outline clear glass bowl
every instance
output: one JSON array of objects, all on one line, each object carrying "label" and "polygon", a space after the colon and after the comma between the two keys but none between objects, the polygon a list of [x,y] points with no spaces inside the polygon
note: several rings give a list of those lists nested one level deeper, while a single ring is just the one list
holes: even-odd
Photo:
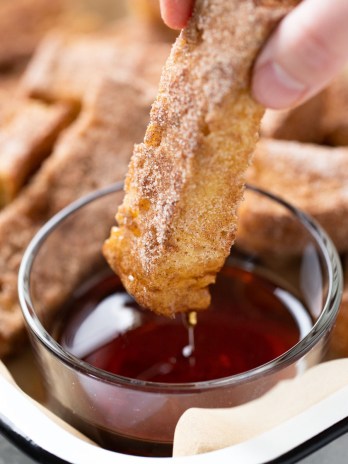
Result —
[{"label": "clear glass bowl", "polygon": [[32,343],[37,354],[46,384],[50,407],[66,420],[88,435],[103,447],[129,454],[165,456],[170,455],[176,422],[183,412],[192,407],[231,407],[259,397],[281,379],[292,377],[321,360],[339,308],[342,290],[342,273],[339,258],[331,241],[320,227],[306,215],[270,194],[248,186],[247,201],[268,202],[284,212],[299,238],[296,255],[269,252],[254,248],[247,235],[239,237],[229,259],[248,271],[268,277],[291,291],[306,307],[313,323],[292,348],[277,358],[252,370],[221,379],[187,384],[173,384],[144,381],[118,376],[92,366],[64,350],[54,338],[51,327],[58,311],[81,284],[107,267],[101,252],[101,246],[114,222],[114,215],[123,198],[122,185],[118,184],[92,194],[70,205],[50,220],[36,235],[26,251],[19,273],[19,290],[20,302]]}]

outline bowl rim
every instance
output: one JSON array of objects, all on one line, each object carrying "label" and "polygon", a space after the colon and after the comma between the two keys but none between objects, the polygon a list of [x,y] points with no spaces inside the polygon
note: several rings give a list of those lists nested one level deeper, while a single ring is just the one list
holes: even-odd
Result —
[{"label": "bowl rim", "polygon": [[20,305],[29,333],[35,337],[48,351],[65,364],[86,375],[96,377],[105,382],[126,386],[131,389],[191,392],[198,390],[214,389],[238,384],[248,380],[255,380],[265,374],[271,374],[281,365],[285,367],[298,360],[312,348],[325,334],[327,329],[332,327],[339,309],[343,290],[343,274],[339,256],[333,243],[321,226],[310,216],[276,195],[254,186],[247,184],[246,189],[266,197],[284,207],[306,228],[317,243],[325,260],[328,277],[328,287],[326,300],[320,315],[308,334],[289,350],[278,357],[262,365],[250,370],[224,378],[190,383],[162,383],[133,379],[110,373],[99,368],[95,367],[64,350],[58,342],[53,339],[41,324],[36,314],[30,293],[30,273],[38,251],[47,238],[64,220],[83,207],[106,196],[123,191],[123,182],[119,182],[92,192],[68,205],[56,214],[42,226],[32,239],[23,256],[18,275],[18,292]]}]

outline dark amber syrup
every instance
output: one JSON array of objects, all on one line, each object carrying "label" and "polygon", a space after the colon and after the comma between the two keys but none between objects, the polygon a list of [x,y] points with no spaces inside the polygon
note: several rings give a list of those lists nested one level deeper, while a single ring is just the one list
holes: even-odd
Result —
[{"label": "dark amber syrup", "polygon": [[67,306],[64,320],[60,324],[59,341],[66,350],[94,366],[117,375],[154,382],[177,383],[197,382],[223,378],[255,368],[276,358],[291,348],[311,326],[311,320],[302,304],[291,294],[268,279],[237,267],[227,266],[222,269],[215,285],[211,288],[212,302],[209,308],[198,313],[195,328],[189,328],[180,315],[172,319],[158,316],[142,308],[126,293],[117,277],[113,275],[100,275],[81,288]]}]

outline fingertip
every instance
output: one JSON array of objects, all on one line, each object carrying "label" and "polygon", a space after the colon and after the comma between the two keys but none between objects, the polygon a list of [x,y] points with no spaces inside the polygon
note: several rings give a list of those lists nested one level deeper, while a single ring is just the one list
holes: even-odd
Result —
[{"label": "fingertip", "polygon": [[192,12],[194,0],[160,0],[161,14],[163,20],[165,24],[169,27],[173,29],[181,29],[185,27]]},{"label": "fingertip", "polygon": [[162,18],[165,24],[170,28],[176,30],[180,30],[182,29],[186,26],[187,22],[188,21],[180,18],[170,17],[162,14]]}]

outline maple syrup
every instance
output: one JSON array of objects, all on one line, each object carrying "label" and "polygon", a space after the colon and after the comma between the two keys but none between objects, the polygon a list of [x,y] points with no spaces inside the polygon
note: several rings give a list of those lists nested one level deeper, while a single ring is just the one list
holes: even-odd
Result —
[{"label": "maple syrup", "polygon": [[94,366],[117,375],[152,382],[175,383],[191,383],[223,378],[255,368],[276,358],[291,348],[311,329],[312,321],[305,307],[295,296],[266,278],[235,266],[226,265],[219,274],[215,285],[211,287],[212,301],[208,309],[190,315],[188,320],[179,315],[172,319],[155,315],[151,311],[142,309],[125,291],[117,276],[108,274],[97,276],[78,290],[65,309],[64,316],[59,323],[58,340],[66,350]]}]

